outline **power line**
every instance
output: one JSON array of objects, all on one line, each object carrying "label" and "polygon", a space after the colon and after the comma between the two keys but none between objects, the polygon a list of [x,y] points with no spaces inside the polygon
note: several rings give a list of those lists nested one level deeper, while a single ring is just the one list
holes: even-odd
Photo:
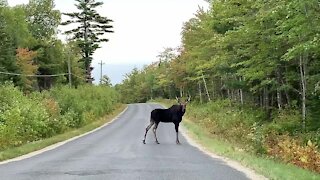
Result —
[{"label": "power line", "polygon": [[29,75],[16,73],[4,72],[0,72],[0,74],[12,75],[17,76],[33,77],[56,77],[60,76],[71,75],[75,77],[79,78],[83,80],[87,80],[83,77],[79,76],[72,73],[63,73],[59,74],[47,75]]},{"label": "power line", "polygon": [[4,72],[0,72],[0,74],[12,75],[16,76],[20,76],[33,77],[54,77],[68,75],[69,73],[54,74],[52,75],[32,75],[22,74],[16,73]]}]

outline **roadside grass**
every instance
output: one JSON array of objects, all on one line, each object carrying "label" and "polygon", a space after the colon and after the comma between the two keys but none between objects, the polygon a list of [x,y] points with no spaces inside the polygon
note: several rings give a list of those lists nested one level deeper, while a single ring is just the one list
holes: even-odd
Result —
[{"label": "roadside grass", "polygon": [[98,120],[88,124],[80,128],[71,130],[65,133],[54,136],[50,138],[37,141],[26,144],[21,146],[8,149],[4,150],[5,151],[0,151],[0,161],[2,161],[10,159],[36,151],[44,148],[54,144],[71,138],[85,133],[97,128],[108,122],[109,122],[113,119],[126,108],[126,105],[122,104],[117,106],[113,112],[103,117]]},{"label": "roadside grass", "polygon": [[[194,140],[202,146],[207,150],[215,154],[226,157],[230,159],[235,160],[242,164],[244,166],[249,168],[253,170],[257,173],[262,175],[269,179],[280,180],[313,180],[320,179],[320,174],[300,168],[296,166],[290,164],[286,164],[282,162],[267,157],[263,157],[244,151],[232,144],[228,142],[223,141],[222,139],[211,134],[209,132],[206,128],[199,125],[193,122],[192,119],[187,119],[190,117],[185,117],[182,122],[182,126],[187,130],[187,134]],[[167,100],[160,100],[152,101],[153,102],[158,102],[166,107],[172,104],[173,101]]]},{"label": "roadside grass", "polygon": [[189,136],[208,150],[213,153],[235,160],[239,162],[243,165],[252,169],[258,173],[270,179],[281,180],[313,180],[320,179],[320,175],[315,173],[289,164],[285,164],[269,158],[265,157],[259,157],[253,154],[248,153],[240,150],[233,146],[229,143],[218,139],[208,133],[205,128],[203,128],[189,120],[185,118],[182,124],[185,128]]}]

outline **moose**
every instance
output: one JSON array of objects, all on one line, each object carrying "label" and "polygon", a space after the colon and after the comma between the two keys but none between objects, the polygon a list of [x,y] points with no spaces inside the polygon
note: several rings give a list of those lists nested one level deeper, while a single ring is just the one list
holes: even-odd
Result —
[{"label": "moose", "polygon": [[145,134],[144,136],[143,143],[145,144],[146,137],[149,129],[154,125],[153,130],[155,138],[157,144],[161,144],[158,141],[156,134],[156,132],[158,125],[160,122],[169,123],[171,122],[174,123],[176,132],[176,143],[179,144],[180,144],[178,136],[178,132],[179,124],[182,120],[182,117],[186,111],[186,106],[188,102],[190,102],[191,97],[189,96],[187,100],[188,101],[181,102],[181,100],[176,97],[176,99],[179,105],[172,105],[170,108],[166,109],[156,109],[152,110],[151,114],[150,123],[146,128]]}]

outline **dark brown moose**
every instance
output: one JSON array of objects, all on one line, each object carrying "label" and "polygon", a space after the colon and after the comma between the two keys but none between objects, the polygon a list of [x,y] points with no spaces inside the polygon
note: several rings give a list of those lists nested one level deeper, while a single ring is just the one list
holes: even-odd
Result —
[{"label": "dark brown moose", "polygon": [[146,129],[143,142],[144,144],[147,142],[145,142],[148,130],[154,125],[153,130],[155,138],[157,144],[159,144],[156,134],[156,132],[158,125],[160,122],[169,123],[171,122],[174,123],[176,132],[176,143],[179,144],[180,144],[178,136],[178,132],[179,124],[182,120],[182,116],[185,114],[186,110],[186,106],[189,101],[190,103],[190,96],[189,96],[187,101],[181,102],[181,100],[176,97],[177,101],[178,101],[178,105],[172,105],[170,108],[166,109],[154,109],[151,113],[150,123],[146,128]]}]

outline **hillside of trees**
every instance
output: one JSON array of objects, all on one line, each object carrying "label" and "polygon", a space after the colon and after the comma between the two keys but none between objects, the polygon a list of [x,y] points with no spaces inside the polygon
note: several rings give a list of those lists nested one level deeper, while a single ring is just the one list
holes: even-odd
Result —
[{"label": "hillside of trees", "polygon": [[159,97],[172,99],[176,96],[186,96],[191,95],[193,102],[189,115],[198,123],[202,123],[212,133],[234,142],[241,142],[250,146],[246,148],[264,154],[268,154],[303,167],[319,171],[320,156],[316,148],[320,143],[320,5],[318,0],[299,0],[289,1],[285,0],[255,1],[218,1],[212,1],[209,10],[199,9],[194,18],[184,23],[182,33],[182,43],[181,47],[167,48],[159,55],[159,61],[146,66],[141,70],[135,69],[127,75],[123,83],[116,87],[123,95],[122,102],[142,102]]}]

